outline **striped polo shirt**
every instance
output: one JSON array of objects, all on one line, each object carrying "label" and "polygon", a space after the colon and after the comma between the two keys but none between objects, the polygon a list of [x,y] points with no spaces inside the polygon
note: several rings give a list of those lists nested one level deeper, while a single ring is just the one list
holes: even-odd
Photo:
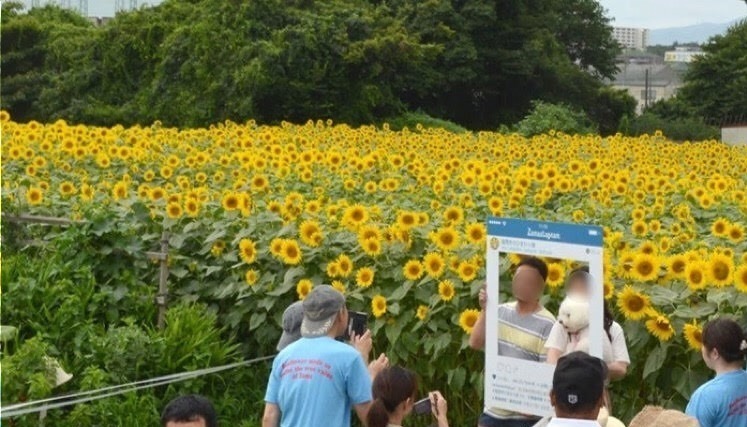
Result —
[{"label": "striped polo shirt", "polygon": [[[499,330],[498,351],[499,355],[509,357],[539,362],[546,362],[546,350],[544,346],[556,319],[551,313],[542,306],[534,313],[525,315],[520,315],[517,310],[515,301],[502,304],[498,307]],[[497,418],[528,418],[519,414],[497,408],[486,408],[487,415]]]}]

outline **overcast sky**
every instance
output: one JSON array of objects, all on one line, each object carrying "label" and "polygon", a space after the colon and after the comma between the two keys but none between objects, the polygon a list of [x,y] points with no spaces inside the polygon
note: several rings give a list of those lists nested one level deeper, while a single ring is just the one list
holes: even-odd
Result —
[{"label": "overcast sky", "polygon": [[[747,16],[747,5],[744,0],[600,0],[601,4],[608,10],[608,15],[614,19],[613,25],[641,27],[651,29],[684,26],[702,23],[718,23],[727,22]],[[96,16],[113,16],[115,0],[88,0],[89,15]],[[157,4],[162,0],[139,0],[139,4]],[[73,6],[77,6],[79,0],[70,0]],[[41,0],[41,4],[60,0]],[[31,0],[23,0],[27,5],[31,5]],[[129,6],[130,0],[125,0],[125,4]]]}]

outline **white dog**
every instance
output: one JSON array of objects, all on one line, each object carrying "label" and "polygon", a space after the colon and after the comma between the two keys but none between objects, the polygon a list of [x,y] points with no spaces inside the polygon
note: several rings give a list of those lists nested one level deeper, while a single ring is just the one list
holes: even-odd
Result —
[{"label": "white dog", "polygon": [[[589,341],[589,304],[588,299],[571,296],[567,296],[560,306],[558,316],[558,322],[564,327],[568,334],[569,338],[565,353],[566,354],[576,351],[586,352],[588,355],[590,346]],[[609,338],[606,333],[603,336],[603,350],[604,360],[609,361],[612,357],[612,350]]]}]

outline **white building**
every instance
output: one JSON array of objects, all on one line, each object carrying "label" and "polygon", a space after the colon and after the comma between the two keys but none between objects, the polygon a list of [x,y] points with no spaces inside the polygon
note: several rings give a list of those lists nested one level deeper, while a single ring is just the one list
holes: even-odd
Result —
[{"label": "white building", "polygon": [[693,61],[696,57],[704,54],[700,49],[696,49],[683,47],[678,47],[673,51],[669,51],[665,52],[664,61],[667,62],[672,62],[689,63]]},{"label": "white building", "polygon": [[643,50],[648,46],[649,36],[649,29],[626,27],[613,27],[613,38],[625,49]]}]

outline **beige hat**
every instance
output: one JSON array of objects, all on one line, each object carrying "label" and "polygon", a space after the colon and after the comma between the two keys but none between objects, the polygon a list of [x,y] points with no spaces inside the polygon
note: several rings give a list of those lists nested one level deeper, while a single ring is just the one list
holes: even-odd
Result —
[{"label": "beige hat", "polygon": [[653,406],[645,406],[641,412],[636,415],[629,425],[629,427],[700,427],[697,420],[679,411],[673,410],[668,410],[661,407]]}]

